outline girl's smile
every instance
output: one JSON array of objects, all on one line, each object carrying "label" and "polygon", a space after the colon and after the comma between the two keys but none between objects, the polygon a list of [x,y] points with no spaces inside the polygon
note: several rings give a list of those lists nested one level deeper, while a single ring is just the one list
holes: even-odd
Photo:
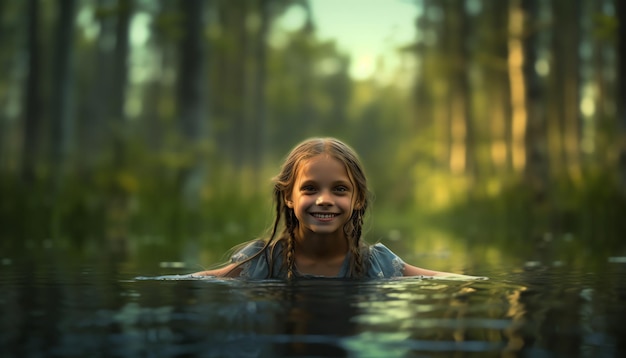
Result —
[{"label": "girl's smile", "polygon": [[313,213],[309,214],[312,215],[314,217],[319,221],[323,223],[332,222],[333,219],[339,215],[340,214],[324,213]]}]

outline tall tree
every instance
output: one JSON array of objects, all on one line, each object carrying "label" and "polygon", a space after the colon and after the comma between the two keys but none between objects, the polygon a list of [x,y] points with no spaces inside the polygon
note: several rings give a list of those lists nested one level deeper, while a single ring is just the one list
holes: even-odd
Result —
[{"label": "tall tree", "polygon": [[444,14],[446,23],[443,41],[446,49],[448,65],[448,76],[450,80],[448,96],[450,105],[449,110],[449,118],[451,138],[450,161],[450,169],[455,173],[465,173],[473,175],[474,136],[471,117],[469,91],[468,69],[469,65],[467,45],[469,32],[465,10],[463,2],[453,1],[445,2],[445,10]]},{"label": "tall tree", "polygon": [[[602,0],[585,4],[589,10],[583,11],[583,13],[591,12],[597,15],[588,19],[587,37],[585,45],[592,48],[591,58],[588,63],[589,81],[595,85],[586,88],[596,88],[593,92],[594,106],[592,122],[593,128],[590,137],[591,143],[590,154],[587,158],[586,165],[607,170],[612,167],[614,142],[612,139],[615,133],[616,123],[612,115],[617,97],[612,95],[620,81],[615,78],[615,74],[606,69],[613,68],[619,71],[616,65],[620,62],[615,60],[617,49],[615,45],[617,15],[609,13],[613,0]],[[618,107],[621,102],[617,101]]]},{"label": "tall tree", "polygon": [[113,147],[113,163],[116,168],[123,168],[126,164],[126,143],[127,121],[125,109],[128,81],[129,35],[130,37],[130,23],[133,11],[133,0],[118,0],[116,9],[117,21],[115,29],[115,44],[114,48],[112,85],[110,94],[111,98],[111,107],[110,116],[108,119],[112,130],[111,143]]},{"label": "tall tree", "polygon": [[623,194],[626,195],[626,4],[620,0],[615,0],[618,23],[617,43],[618,51],[618,74],[617,78],[618,88],[618,92],[616,100],[617,106],[617,116],[619,132],[619,138],[618,143],[619,149],[619,161],[620,185]]},{"label": "tall tree", "polygon": [[508,69],[510,86],[512,111],[511,138],[511,150],[513,167],[515,171],[519,172],[523,170],[526,164],[525,135],[527,121],[526,94],[526,84],[523,71],[524,55],[522,39],[524,34],[524,13],[521,6],[521,0],[511,0],[509,4],[509,17],[508,30],[509,34],[508,49]]},{"label": "tall tree", "polygon": [[315,27],[314,25],[312,11],[309,2],[305,1],[296,2],[302,7],[305,15],[305,20],[303,26],[295,37],[294,44],[301,56],[294,57],[293,65],[301,75],[296,91],[300,94],[299,99],[299,112],[296,120],[301,128],[310,129],[315,125],[319,124],[319,119],[317,113],[317,109],[314,103],[315,97],[315,91],[314,86],[315,80],[315,76],[313,71],[315,55],[313,48]]},{"label": "tall tree", "polygon": [[580,164],[580,124],[579,101],[580,82],[579,65],[580,61],[579,57],[580,25],[580,0],[567,1],[552,1],[553,38],[552,47],[553,62],[552,66],[553,86],[550,92],[552,97],[550,103],[559,127],[552,129],[558,132],[552,134],[553,139],[558,137],[560,157],[557,161],[561,161],[565,166],[562,173],[571,179],[579,178],[581,173]]},{"label": "tall tree", "polygon": [[253,77],[252,81],[251,106],[251,115],[253,115],[253,122],[254,129],[251,134],[252,150],[252,162],[256,173],[258,173],[264,161],[264,154],[266,149],[267,135],[266,81],[267,75],[267,42],[271,23],[271,0],[257,0],[256,5],[256,9],[258,21],[258,26],[255,30],[254,48],[252,56],[254,66],[251,74]]},{"label": "tall tree", "polygon": [[106,96],[110,98],[110,106],[107,112],[106,122],[109,129],[106,143],[111,147],[112,155],[112,171],[111,194],[107,198],[107,230],[106,237],[113,250],[119,253],[125,253],[128,238],[127,231],[129,216],[129,202],[128,181],[120,179],[128,177],[120,174],[128,170],[127,149],[127,138],[128,126],[125,109],[128,81],[129,36],[130,22],[133,12],[133,0],[117,0],[113,14],[116,20],[115,26],[110,93]]},{"label": "tall tree", "polygon": [[112,100],[111,95],[113,91],[113,82],[115,70],[114,65],[115,27],[117,16],[115,0],[97,0],[94,6],[94,15],[99,30],[94,46],[93,61],[86,61],[83,66],[88,67],[89,79],[87,85],[89,89],[85,95],[86,107],[81,118],[82,129],[81,136],[77,139],[81,142],[80,165],[83,170],[88,170],[100,164],[107,145],[111,144],[112,138],[111,127],[107,125],[113,122]]},{"label": "tall tree", "polygon": [[[0,114],[0,173],[2,173],[8,168],[4,165],[7,163],[7,159],[6,155],[8,147],[7,143],[8,141],[8,122],[6,112]],[[9,51],[5,50],[8,46],[6,34],[10,33],[10,26],[3,21],[0,24],[0,65],[4,68],[10,68],[10,61],[7,60],[11,57],[6,55]],[[0,106],[6,108],[6,94],[10,87],[8,79],[4,85],[0,85]],[[0,13],[4,14],[7,13],[7,0],[0,0]]]},{"label": "tall tree", "polygon": [[[429,71],[428,67],[429,59],[434,52],[426,39],[424,35],[415,45],[410,47],[409,50],[415,50],[414,56],[420,60],[420,67],[418,71],[415,71],[415,75],[413,87],[413,100],[411,101],[415,112],[412,129],[417,133],[428,128],[432,125],[432,107],[433,101],[431,88],[428,84],[426,76],[434,71]],[[425,34],[431,31],[432,25],[427,15],[432,2],[426,0],[421,0],[418,4],[422,9],[422,13],[415,19],[416,33],[421,34]]]},{"label": "tall tree", "polygon": [[481,16],[484,20],[479,24],[482,48],[487,48],[476,56],[484,66],[485,80],[484,87],[486,92],[484,101],[487,107],[485,118],[489,118],[488,131],[491,173],[497,175],[512,169],[512,160],[510,139],[511,127],[511,94],[507,69],[508,43],[507,23],[508,17],[501,15],[508,13],[508,3],[504,1],[489,1],[484,4],[484,10]]},{"label": "tall tree", "polygon": [[179,61],[178,88],[178,109],[180,116],[181,131],[184,144],[192,148],[192,157],[189,163],[183,167],[179,175],[179,183],[184,203],[195,207],[199,204],[200,192],[207,175],[207,153],[206,148],[203,144],[207,139],[208,128],[207,111],[207,90],[206,86],[207,80],[205,65],[207,58],[205,46],[206,41],[203,35],[205,31],[205,25],[204,0],[187,0],[180,2],[181,8],[181,13],[184,18],[184,28],[179,50],[180,57]]},{"label": "tall tree", "polygon": [[[412,103],[415,114],[411,130],[417,136],[422,136],[423,140],[427,140],[428,144],[424,148],[426,156],[433,159],[429,162],[434,169],[449,167],[450,147],[450,133],[448,124],[449,118],[445,112],[448,107],[439,105],[448,101],[444,98],[448,81],[439,81],[444,70],[443,65],[447,57],[439,44],[440,35],[444,26],[439,16],[443,11],[441,2],[434,0],[422,0],[417,4],[422,7],[422,12],[416,21],[417,33],[422,35],[415,47],[415,55],[419,62],[419,67],[414,80],[414,95]],[[406,163],[410,165],[417,163]]]},{"label": "tall tree", "polygon": [[180,4],[175,2],[160,2],[154,16],[150,45],[152,56],[155,60],[154,64],[164,75],[150,78],[145,88],[144,97],[148,103],[154,103],[158,105],[145,107],[142,111],[144,128],[147,127],[143,134],[145,139],[152,151],[163,151],[171,142],[167,140],[175,138],[167,134],[173,132],[178,132],[178,123],[172,119],[177,118],[176,107],[177,95],[171,95],[177,93],[175,78],[180,46],[181,34],[180,28],[184,26],[182,16],[179,16],[181,12]]},{"label": "tall tree", "polygon": [[29,0],[27,10],[28,30],[28,71],[26,79],[23,113],[23,121],[22,150],[21,179],[27,183],[31,182],[34,178],[34,172],[40,143],[42,120],[41,106],[42,102],[41,97],[41,66],[40,61],[41,55],[40,51],[41,47],[39,35],[40,29],[40,4],[38,0]]},{"label": "tall tree", "polygon": [[235,168],[241,169],[248,159],[245,144],[248,138],[247,97],[246,90],[248,86],[248,51],[250,44],[249,34],[247,28],[246,20],[249,14],[249,0],[235,2],[229,1],[219,2],[222,37],[223,50],[219,52],[222,69],[219,71],[222,78],[217,82],[220,84],[219,97],[215,102],[222,102],[222,117],[228,134],[222,137],[227,140],[221,142],[230,154]]},{"label": "tall tree", "polygon": [[538,58],[539,43],[538,32],[541,25],[537,21],[540,17],[538,0],[522,0],[521,7],[524,18],[524,36],[522,40],[522,48],[523,58],[522,71],[525,83],[525,103],[527,118],[526,124],[525,153],[526,160],[525,177],[527,183],[533,192],[535,199],[540,200],[544,197],[547,189],[548,172],[546,130],[546,117],[543,100],[544,94],[542,81],[535,68]]},{"label": "tall tree", "polygon": [[52,127],[51,154],[51,166],[56,168],[54,181],[54,185],[57,190],[67,172],[69,165],[75,130],[73,107],[73,91],[74,87],[73,78],[74,20],[75,10],[75,0],[64,0],[58,2],[58,14],[56,28],[55,51],[51,99],[51,123]]}]

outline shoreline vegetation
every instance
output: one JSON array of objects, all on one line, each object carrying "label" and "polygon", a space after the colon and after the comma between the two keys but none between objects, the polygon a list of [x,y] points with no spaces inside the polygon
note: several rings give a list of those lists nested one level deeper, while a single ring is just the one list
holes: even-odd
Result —
[{"label": "shoreline vegetation", "polygon": [[[145,189],[119,196],[102,187],[80,180],[66,186],[66,190],[55,198],[41,184],[27,187],[5,179],[1,188],[3,203],[0,215],[4,224],[0,230],[3,252],[14,252],[53,245],[79,252],[104,250],[149,261],[173,261],[185,259],[206,265],[225,259],[222,254],[238,243],[256,238],[268,228],[272,208],[265,192],[242,194],[233,186],[201,201],[196,208],[182,207],[173,187],[167,190],[165,184],[142,185]],[[514,185],[494,196],[486,196],[476,191],[471,195],[465,195],[446,208],[433,208],[432,201],[416,202],[399,207],[385,199],[385,191],[373,189],[378,194],[365,224],[365,239],[370,242],[382,241],[418,252],[428,232],[434,230],[455,241],[458,249],[481,247],[498,250],[503,256],[535,258],[550,257],[556,260],[563,257],[569,261],[593,261],[597,257],[618,257],[626,252],[621,233],[626,232],[626,223],[620,214],[626,211],[626,201],[621,198],[617,189],[605,178],[583,187],[550,191],[538,204],[528,189],[520,185]]]}]

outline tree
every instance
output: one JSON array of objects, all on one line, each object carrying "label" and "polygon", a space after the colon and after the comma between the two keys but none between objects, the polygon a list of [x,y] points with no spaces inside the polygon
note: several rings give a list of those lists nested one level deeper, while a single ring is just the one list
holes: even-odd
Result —
[{"label": "tree", "polygon": [[80,117],[81,129],[81,134],[78,139],[81,150],[78,154],[81,171],[91,174],[103,161],[104,154],[111,144],[113,136],[110,125],[113,115],[111,94],[114,90],[113,86],[115,67],[114,55],[115,29],[118,12],[114,0],[97,0],[93,10],[99,31],[98,35],[93,44],[93,60],[81,62],[81,67],[86,68],[87,78],[85,85],[89,90],[78,94],[84,96],[78,104],[86,106],[80,112],[84,114]]},{"label": "tree", "polygon": [[484,4],[484,10],[479,24],[481,49],[476,57],[484,72],[484,91],[482,100],[485,107],[485,117],[488,121],[487,137],[489,144],[489,161],[492,175],[500,175],[512,169],[512,161],[510,137],[511,129],[511,98],[510,83],[507,70],[508,48],[508,42],[509,36],[507,31],[494,31],[494,29],[507,29],[508,17],[501,14],[508,13],[508,3],[503,1],[489,1]]},{"label": "tree", "polygon": [[431,158],[432,169],[450,168],[450,164],[452,141],[449,120],[448,106],[443,103],[448,103],[449,81],[443,81],[439,79],[449,77],[449,56],[441,43],[442,33],[446,31],[446,25],[441,19],[444,9],[444,3],[436,0],[423,0],[420,5],[423,9],[423,15],[415,21],[419,34],[424,34],[422,40],[415,45],[416,53],[420,66],[415,78],[413,107],[415,112],[412,131],[426,141],[426,157]]},{"label": "tree", "polygon": [[544,96],[543,83],[535,68],[538,58],[538,50],[540,45],[538,41],[538,33],[540,25],[538,22],[540,9],[537,0],[522,0],[521,7],[524,15],[524,35],[522,39],[522,48],[523,58],[522,71],[525,82],[525,111],[527,115],[525,134],[525,151],[526,165],[524,175],[525,181],[533,193],[535,200],[542,201],[547,191],[548,170],[546,134],[546,117],[543,100]]},{"label": "tree", "polygon": [[445,26],[443,38],[446,54],[449,83],[448,95],[450,132],[451,142],[449,162],[450,168],[453,173],[474,175],[474,135],[470,107],[468,69],[471,65],[469,61],[467,45],[469,34],[465,10],[463,1],[446,1],[444,6]]},{"label": "tree", "polygon": [[252,160],[255,174],[259,172],[264,161],[264,153],[266,149],[267,137],[268,133],[267,128],[267,110],[266,89],[267,67],[267,41],[271,23],[271,0],[258,0],[256,9],[258,18],[258,27],[254,41],[252,58],[254,62],[253,70],[251,74],[252,78],[251,108],[251,112],[254,116],[253,124],[254,128],[251,134]]},{"label": "tree", "polygon": [[53,180],[54,190],[59,190],[61,185],[68,170],[69,162],[73,159],[70,157],[75,134],[73,95],[74,84],[73,79],[74,18],[75,10],[75,0],[70,0],[59,1],[55,43],[55,57],[53,74],[51,108],[52,138],[51,143],[52,147],[50,165],[55,167]]},{"label": "tree", "polygon": [[178,95],[177,100],[180,119],[180,131],[184,146],[191,148],[191,157],[179,173],[179,185],[184,203],[195,208],[199,205],[200,192],[207,175],[207,155],[206,146],[202,145],[207,139],[207,129],[208,124],[206,103],[207,99],[207,91],[206,87],[207,79],[205,65],[207,57],[205,46],[206,40],[203,35],[205,27],[204,22],[204,0],[188,0],[180,2],[181,10],[185,26],[183,31],[179,49]]},{"label": "tree", "polygon": [[112,84],[110,96],[111,98],[111,107],[109,120],[111,124],[111,137],[113,149],[113,164],[115,168],[123,168],[126,164],[126,134],[127,128],[125,106],[126,102],[128,79],[129,35],[130,23],[133,11],[133,0],[118,0],[116,9],[117,21],[115,28],[115,42],[113,62]]},{"label": "tree", "polygon": [[580,82],[579,65],[580,61],[578,46],[580,39],[580,30],[579,26],[580,14],[580,0],[567,1],[552,1],[552,69],[551,74],[552,86],[550,93],[549,105],[551,109],[552,125],[550,131],[550,140],[555,143],[551,146],[555,156],[551,162],[552,166],[562,166],[555,168],[557,175],[562,175],[571,180],[580,179],[581,172],[580,163],[580,128],[579,99]]},{"label": "tree", "polygon": [[129,176],[126,172],[129,165],[127,158],[127,146],[128,140],[127,136],[128,126],[125,108],[128,82],[129,33],[131,19],[133,12],[133,0],[118,0],[114,9],[116,20],[114,34],[115,44],[113,49],[111,86],[108,94],[110,106],[106,118],[109,130],[106,142],[111,148],[112,152],[110,184],[110,194],[107,198],[107,239],[115,251],[121,253],[125,252],[128,238],[127,229],[129,217],[129,201],[130,197],[128,181]]},{"label": "tree", "polygon": [[38,0],[29,0],[28,5],[28,72],[26,80],[23,113],[23,131],[22,148],[21,179],[26,183],[32,182],[34,178],[34,171],[41,139],[41,103],[42,105],[40,83],[41,85],[40,44],[39,34],[40,28],[40,9]]},{"label": "tree", "polygon": [[510,86],[512,114],[511,122],[511,150],[513,167],[516,172],[521,172],[524,168],[526,164],[525,138],[526,134],[527,117],[528,117],[526,105],[526,83],[523,70],[524,58],[524,54],[522,40],[524,33],[524,15],[521,5],[521,0],[511,0],[509,4],[509,10],[508,29],[509,33],[508,50],[508,69]]},{"label": "tree", "polygon": [[626,5],[621,0],[615,0],[616,6],[618,22],[617,44],[618,52],[618,76],[617,80],[618,86],[618,91],[616,100],[617,106],[617,116],[619,132],[618,146],[619,154],[619,162],[618,166],[620,186],[623,194],[626,195]]}]

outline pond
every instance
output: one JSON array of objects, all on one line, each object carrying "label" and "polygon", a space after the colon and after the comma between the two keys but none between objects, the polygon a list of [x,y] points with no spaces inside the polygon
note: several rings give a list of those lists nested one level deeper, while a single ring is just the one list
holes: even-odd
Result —
[{"label": "pond", "polygon": [[184,279],[184,269],[136,267],[123,260],[68,260],[65,256],[52,254],[33,257],[1,257],[0,296],[0,356],[5,357],[39,357],[43,356],[76,357],[163,357],[186,356],[213,357],[347,356],[354,357],[446,357],[450,356],[617,357],[626,354],[624,319],[626,315],[626,265],[621,258],[607,259],[605,266],[584,269],[558,265],[484,265],[473,268],[474,274],[489,276],[487,281],[468,281],[414,278],[354,281],[323,279],[290,282],[204,279]]}]

